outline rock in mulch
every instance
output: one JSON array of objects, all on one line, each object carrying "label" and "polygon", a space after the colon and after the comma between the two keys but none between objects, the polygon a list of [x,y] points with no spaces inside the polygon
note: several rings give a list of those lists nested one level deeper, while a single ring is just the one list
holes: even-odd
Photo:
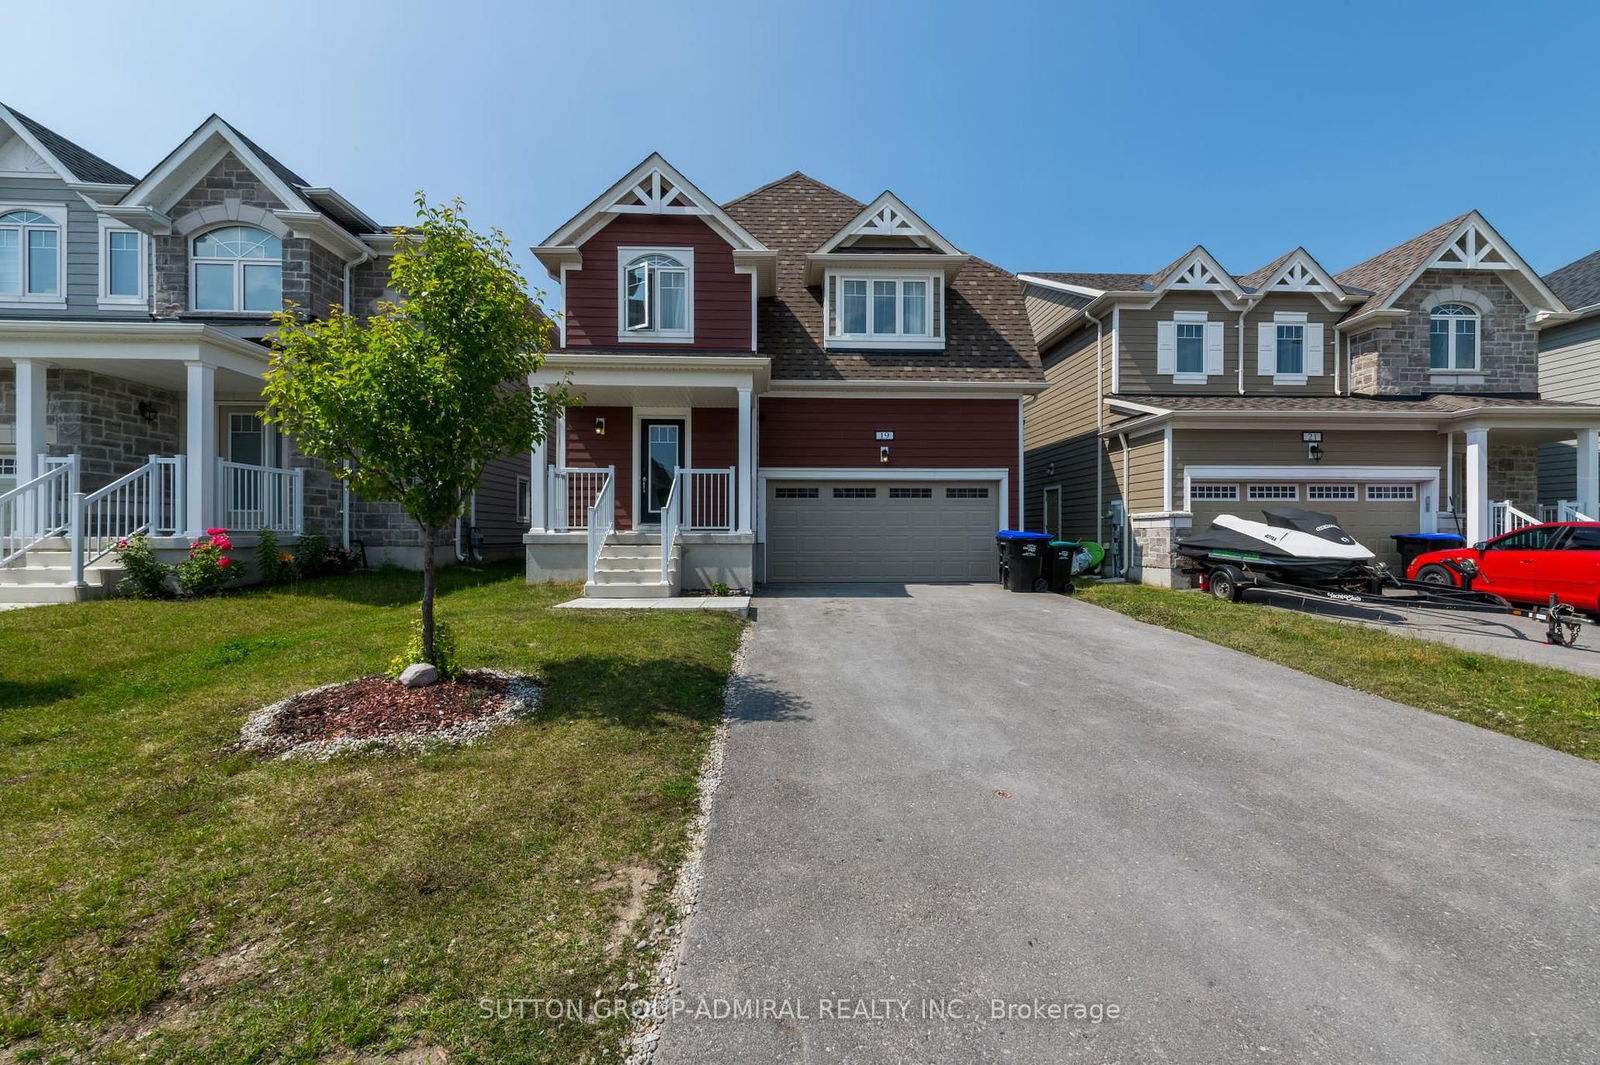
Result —
[{"label": "rock in mulch", "polygon": [[264,708],[251,716],[241,730],[240,749],[270,755],[324,759],[346,752],[377,748],[421,750],[434,745],[472,744],[492,729],[533,712],[538,703],[539,687],[532,678],[489,670],[466,671],[451,680],[420,687],[407,687],[382,674],[309,690]]},{"label": "rock in mulch", "polygon": [[405,668],[401,673],[398,680],[401,685],[408,688],[416,688],[425,687],[438,683],[440,679],[439,671],[433,665],[426,663],[415,663]]}]

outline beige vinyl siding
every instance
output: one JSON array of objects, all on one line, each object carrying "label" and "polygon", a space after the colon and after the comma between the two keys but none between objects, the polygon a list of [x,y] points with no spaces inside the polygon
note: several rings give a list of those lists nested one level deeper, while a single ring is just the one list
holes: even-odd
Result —
[{"label": "beige vinyl siding", "polygon": [[1165,434],[1159,431],[1144,436],[1131,438],[1129,442],[1128,479],[1124,489],[1127,512],[1131,515],[1162,510],[1164,501],[1162,482],[1165,465]]},{"label": "beige vinyl siding", "polygon": [[1600,403],[1600,315],[1588,319],[1544,331],[1540,336],[1539,379],[1541,395],[1547,399],[1575,402]]},{"label": "beige vinyl siding", "polygon": [[[1237,394],[1237,311],[1228,310],[1212,292],[1172,292],[1164,296],[1156,306],[1148,310],[1120,308],[1116,316],[1117,342],[1120,364],[1119,395],[1134,395],[1141,393],[1190,394]],[[1223,322],[1223,374],[1210,376],[1205,384],[1174,384],[1171,376],[1157,374],[1157,322],[1172,320],[1175,311],[1206,312],[1208,322]]]},{"label": "beige vinyl siding", "polygon": [[[1244,466],[1395,466],[1439,468],[1442,491],[1444,438],[1434,431],[1350,430],[1323,430],[1323,458],[1320,464],[1310,463],[1299,430],[1197,429],[1174,428],[1174,507],[1182,507],[1184,468],[1188,466],[1235,465]],[[1319,428],[1309,420],[1305,429]]]},{"label": "beige vinyl siding", "polygon": [[[1024,410],[1025,486],[1027,497],[1023,502],[1024,527],[1035,530],[1044,528],[1043,493],[1047,487],[1061,487],[1062,531],[1071,538],[1097,538],[1101,506],[1096,494],[1096,461],[1106,462],[1098,435],[1097,410],[1100,392],[1096,329],[1091,325],[1072,334],[1061,346],[1044,355],[1044,372],[1050,388],[1026,403]],[[1109,350],[1109,336],[1103,344]]]},{"label": "beige vinyl siding", "polygon": [[1090,297],[1073,294],[1029,284],[1024,287],[1024,303],[1035,337],[1042,337],[1058,327],[1077,311],[1091,302]]},{"label": "beige vinyl siding", "polygon": [[[1344,312],[1329,312],[1317,297],[1304,293],[1271,294],[1246,316],[1244,361],[1246,391],[1252,394],[1266,394],[1312,396],[1333,394],[1335,355],[1334,327]],[[1304,385],[1277,384],[1271,375],[1258,374],[1258,325],[1275,322],[1275,313],[1279,312],[1306,313],[1308,323],[1322,324],[1322,375],[1309,378]],[[1236,347],[1227,352],[1227,365],[1236,375],[1238,351]]]}]

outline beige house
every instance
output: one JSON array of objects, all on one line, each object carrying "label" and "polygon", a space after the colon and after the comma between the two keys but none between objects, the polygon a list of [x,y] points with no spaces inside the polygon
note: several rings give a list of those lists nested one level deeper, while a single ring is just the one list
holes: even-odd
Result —
[{"label": "beige house", "polygon": [[[1175,538],[1228,512],[1252,516],[1266,506],[1290,504],[1335,513],[1355,536],[1394,565],[1393,534],[1457,531],[1471,543],[1547,515],[1593,515],[1600,500],[1600,406],[1547,399],[1539,393],[1539,330],[1569,316],[1564,304],[1479,213],[1471,211],[1335,275],[1299,247],[1249,274],[1232,275],[1202,246],[1152,275],[1032,272],[1020,276],[1050,388],[1025,407],[1027,526],[1107,544],[1111,570],[1151,584],[1175,582],[1170,550]],[[1574,441],[1580,456],[1572,496],[1540,511],[1539,446]]]}]

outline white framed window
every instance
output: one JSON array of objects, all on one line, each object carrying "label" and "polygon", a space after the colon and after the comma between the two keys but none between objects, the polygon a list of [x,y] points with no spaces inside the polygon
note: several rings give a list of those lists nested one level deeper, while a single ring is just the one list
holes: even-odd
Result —
[{"label": "white framed window", "polygon": [[99,228],[99,304],[103,307],[143,306],[147,300],[147,248],[143,234],[102,217]]},{"label": "white framed window", "polygon": [[528,477],[517,477],[516,482],[516,517],[519,522],[525,522],[530,520],[531,510],[531,483]]},{"label": "white framed window", "polygon": [[621,341],[660,340],[682,343],[692,341],[693,331],[693,250],[685,248],[619,248],[619,311],[618,336]]},{"label": "white framed window", "polygon": [[51,204],[0,204],[0,302],[44,303],[65,306],[65,238],[66,206]]},{"label": "white framed window", "polygon": [[1356,501],[1358,497],[1357,485],[1351,484],[1322,483],[1309,483],[1306,487],[1306,497],[1308,501],[1332,502],[1337,501]]},{"label": "white framed window", "polygon": [[1276,366],[1275,375],[1305,375],[1305,326],[1301,324],[1276,324]]},{"label": "white framed window", "polygon": [[989,491],[988,487],[980,487],[961,486],[957,487],[946,487],[945,494],[946,499],[989,499]]},{"label": "white framed window", "polygon": [[1173,384],[1204,384],[1209,376],[1223,373],[1224,341],[1224,322],[1209,322],[1207,312],[1175,311],[1170,321],[1157,321],[1157,374],[1171,378]]},{"label": "white framed window", "polygon": [[1190,501],[1237,501],[1239,497],[1239,486],[1235,484],[1213,483],[1195,483],[1190,486]]},{"label": "white framed window", "polygon": [[0,456],[0,494],[12,490],[16,485],[17,464],[14,456]]},{"label": "white framed window", "polygon": [[877,489],[873,487],[846,486],[844,487],[834,487],[832,491],[833,499],[874,499],[877,495]]},{"label": "white framed window", "polygon": [[780,485],[774,487],[775,498],[784,499],[819,499],[819,489],[815,487],[801,486],[788,486]]},{"label": "white framed window", "polygon": [[824,286],[824,310],[827,342],[841,347],[942,348],[942,285],[939,275],[852,275],[830,272]]},{"label": "white framed window", "polygon": [[1462,304],[1451,303],[1438,306],[1430,312],[1430,369],[1435,371],[1474,370],[1479,369],[1479,348],[1480,316],[1474,308]]},{"label": "white framed window", "polygon": [[1297,501],[1299,497],[1298,485],[1285,483],[1260,483],[1248,485],[1247,496],[1249,501]]},{"label": "white framed window", "polygon": [[1414,501],[1416,497],[1416,486],[1412,484],[1368,484],[1366,488],[1367,501]]},{"label": "white framed window", "polygon": [[1276,311],[1270,321],[1259,322],[1257,326],[1257,375],[1271,378],[1273,385],[1305,385],[1312,378],[1323,375],[1325,336],[1324,323],[1309,321],[1309,313],[1301,311]]},{"label": "white framed window", "polygon": [[891,487],[889,493],[890,499],[931,499],[934,495],[931,487],[921,486],[912,486],[910,487]]},{"label": "white framed window", "polygon": [[195,311],[273,313],[282,309],[282,241],[256,226],[229,225],[207,231],[193,239],[192,245],[191,306]]}]

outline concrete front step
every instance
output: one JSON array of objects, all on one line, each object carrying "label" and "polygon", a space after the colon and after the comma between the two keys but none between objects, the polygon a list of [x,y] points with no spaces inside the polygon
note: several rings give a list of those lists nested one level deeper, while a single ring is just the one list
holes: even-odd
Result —
[{"label": "concrete front step", "polygon": [[[659,583],[661,579],[661,570],[659,564],[649,566],[629,567],[614,566],[610,567],[596,565],[595,581],[600,583],[631,583],[646,584]],[[678,576],[678,566],[674,563],[668,570],[669,582],[676,583]]]},{"label": "concrete front step", "polygon": [[[61,566],[28,565],[19,567],[15,566],[0,569],[0,590],[10,586],[50,584],[70,585],[72,577],[70,567]],[[112,587],[120,580],[124,571],[120,568],[89,567],[83,574],[85,583],[92,586]],[[0,592],[1,600],[4,592]]]},{"label": "concrete front step", "polygon": [[623,583],[602,583],[590,582],[585,585],[584,595],[590,598],[647,599],[670,598],[676,594],[675,586],[657,582],[648,584],[631,582]]}]

